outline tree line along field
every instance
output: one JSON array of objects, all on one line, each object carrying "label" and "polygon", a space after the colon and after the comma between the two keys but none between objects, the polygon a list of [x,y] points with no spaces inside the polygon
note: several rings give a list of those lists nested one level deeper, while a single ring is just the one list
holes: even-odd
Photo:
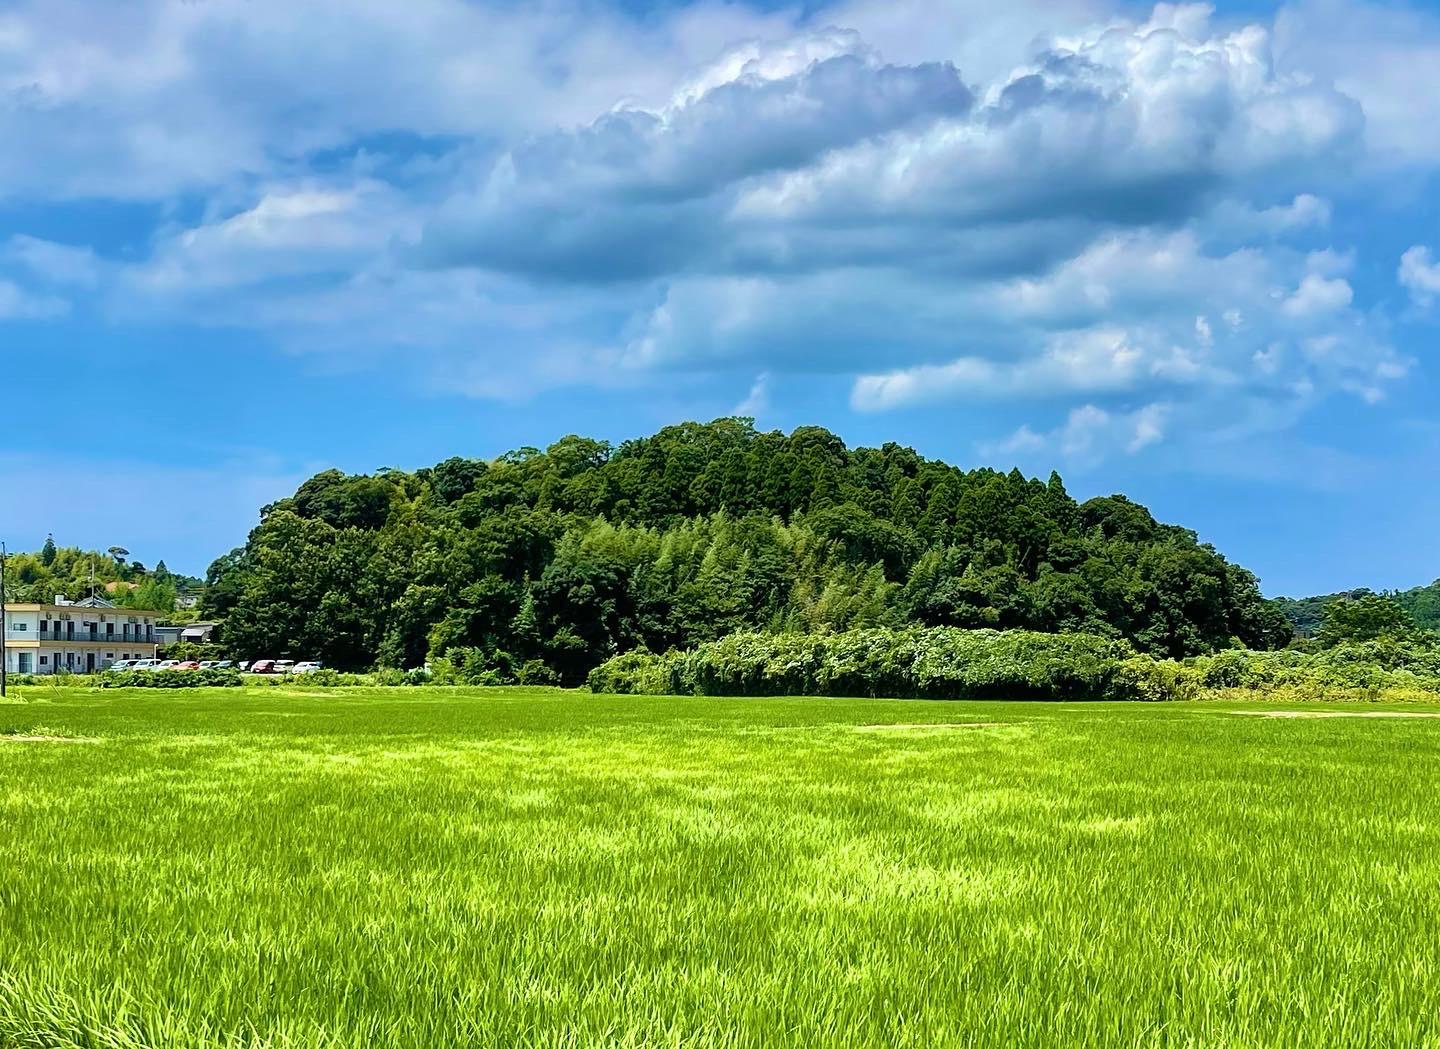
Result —
[{"label": "tree line along field", "polygon": [[598,696],[526,689],[342,689],[308,692],[301,687],[178,691],[22,689],[29,701],[0,708],[0,1047],[441,1046],[1440,1045],[1440,724],[1429,708],[1308,704],[1299,716],[1270,704],[1052,704]]},{"label": "tree line along field", "polygon": [[[1076,502],[1056,474],[1044,482],[1012,472],[960,469],[895,444],[853,449],[818,426],[762,434],[747,418],[674,426],[618,446],[575,436],[487,460],[454,458],[410,472],[386,469],[369,476],[325,470],[262,511],[246,544],[215,561],[198,593],[198,615],[217,624],[209,646],[179,645],[165,656],[199,660],[318,659],[340,675],[373,674],[375,683],[578,685],[599,680],[602,691],[897,696],[943,698],[1190,698],[1219,689],[1283,690],[1306,698],[1433,698],[1440,695],[1440,647],[1433,587],[1385,597],[1361,591],[1303,602],[1264,599],[1256,578],[1182,527],[1158,523],[1145,508],[1119,495]],[[37,553],[16,555],[7,574],[12,598],[41,602],[103,586],[123,603],[147,602],[170,616],[179,583],[194,597],[198,581],[143,567],[118,546],[99,554],[51,542]],[[1051,671],[1036,667],[1040,648],[1052,648]],[[203,684],[241,683],[237,675],[208,675]],[[102,683],[160,685],[154,677]]]},{"label": "tree line along field", "polygon": [[454,458],[419,470],[353,475],[327,469],[263,511],[246,544],[217,559],[207,573],[201,616],[221,623],[219,638],[235,660],[292,655],[346,671],[412,668],[441,659],[471,667],[471,684],[583,683],[590,671],[617,653],[686,650],[736,632],[824,634],[856,629],[937,627],[1078,632],[1125,640],[1145,654],[1179,659],[1239,645],[1255,649],[1283,648],[1294,633],[1281,608],[1265,600],[1254,576],[1181,527],[1159,523],[1145,508],[1119,495],[1076,502],[1057,474],[1044,481],[989,469],[964,470],[896,444],[853,449],[819,426],[761,433],[749,419],[723,419],[707,424],[686,423],[619,445],[576,436],[488,460]]}]

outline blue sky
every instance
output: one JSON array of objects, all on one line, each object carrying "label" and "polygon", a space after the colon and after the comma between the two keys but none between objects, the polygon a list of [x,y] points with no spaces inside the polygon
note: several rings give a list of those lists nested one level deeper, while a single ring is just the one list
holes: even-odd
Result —
[{"label": "blue sky", "polygon": [[1440,419],[1435,338],[1440,317],[1440,10],[1380,2],[1148,6],[1092,0],[843,0],[806,4],[471,0],[197,0],[11,0],[0,5],[0,367],[7,427],[0,459],[0,536],[21,550],[44,540],[130,548],[139,559],[194,572],[243,539],[261,507],[319,469],[423,466],[454,454],[485,456],[579,432],[620,440],[678,421],[748,413],[765,429],[823,423],[854,444],[900,441],[956,463],[1062,472],[1075,495],[1126,492],[1258,572],[1270,594],[1416,585],[1440,576]]}]

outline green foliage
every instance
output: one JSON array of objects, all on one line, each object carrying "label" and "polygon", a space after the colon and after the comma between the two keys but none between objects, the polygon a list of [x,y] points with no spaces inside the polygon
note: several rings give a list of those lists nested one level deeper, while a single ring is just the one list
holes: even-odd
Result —
[{"label": "green foliage", "polygon": [[1294,649],[1269,652],[1227,652],[1191,661],[1201,672],[1207,690],[1241,690],[1258,695],[1281,693],[1306,698],[1380,698],[1387,695],[1421,695],[1432,698],[1440,694],[1440,649],[1425,639],[1405,641],[1384,637],[1375,641],[1340,644],[1332,648],[1309,651]]},{"label": "green foliage", "polygon": [[686,652],[657,657],[633,651],[593,670],[588,683],[593,691],[727,696],[764,695],[889,696],[943,699],[1130,699],[1143,698],[1120,670],[1135,653],[1126,642],[1091,635],[940,628],[872,629],[833,634],[735,634]]},{"label": "green foliage", "polygon": [[1430,584],[1390,595],[1408,612],[1414,622],[1422,629],[1440,632],[1440,579]]},{"label": "green foliage", "polygon": [[165,612],[174,612],[177,589],[172,577],[163,580],[156,576],[147,576],[137,585],[119,588],[108,598],[120,607],[153,610]]},{"label": "green foliage", "polygon": [[403,672],[395,672],[395,677],[382,681],[375,675],[346,673],[328,669],[321,669],[297,676],[271,675],[247,675],[244,679],[248,687],[267,688],[290,688],[301,687],[308,691],[316,689],[362,687],[380,685],[397,686],[421,683],[413,680],[410,674]]},{"label": "green foliage", "polygon": [[164,579],[147,572],[143,565],[125,560],[129,552],[119,547],[110,548],[113,552],[87,551],[77,547],[57,547],[52,536],[38,553],[13,553],[9,555],[6,573],[7,597],[11,603],[51,603],[57,594],[73,601],[88,597],[94,584],[100,596],[121,607],[162,611],[173,611],[177,584],[199,586],[201,581],[167,573]]},{"label": "green foliage", "polygon": [[214,643],[205,644],[185,641],[180,641],[168,646],[159,646],[157,653],[158,658],[186,661],[218,660],[228,658],[228,654],[223,645]]},{"label": "green foliage", "polygon": [[619,695],[667,695],[677,691],[672,679],[675,662],[673,658],[658,657],[642,648],[612,658],[589,672],[588,686],[592,692]]},{"label": "green foliage", "polygon": [[747,420],[723,419],[706,425],[684,424],[619,446],[568,436],[544,451],[524,448],[488,463],[456,458],[416,472],[350,476],[331,469],[302,484],[293,497],[268,506],[246,545],[210,567],[202,615],[226,619],[226,641],[238,658],[319,658],[339,668],[409,667],[446,658],[462,680],[519,680],[545,669],[564,684],[578,684],[604,660],[642,647],[654,652],[689,648],[743,631],[811,634],[917,626],[1083,632],[1121,639],[1150,654],[1183,659],[1240,643],[1257,649],[1286,644],[1291,634],[1281,614],[1261,598],[1256,579],[1180,528],[1159,523],[1142,507],[1118,496],[1076,504],[1056,475],[1045,481],[987,469],[965,471],[893,444],[852,450],[820,427],[762,434]]},{"label": "green foliage", "polygon": [[967,704],[858,699],[661,699],[456,689],[439,696],[363,688],[319,699],[283,688],[107,693],[59,688],[42,703],[0,707],[0,1045],[10,1049],[589,1049],[977,1049],[1424,1049],[1440,1044],[1440,823],[1440,739],[1434,720],[1339,717],[1275,721],[1231,712],[1278,713],[1262,702],[1159,711],[1130,705]]},{"label": "green foliage", "polygon": [[1203,669],[1195,665],[1195,661],[1183,662],[1153,658],[1147,655],[1137,655],[1122,662],[1117,674],[1123,691],[1127,691],[1133,699],[1149,702],[1186,701],[1202,698],[1205,690]]},{"label": "green foliage", "polygon": [[243,683],[242,675],[235,669],[203,669],[183,671],[170,670],[160,671],[123,671],[106,673],[94,676],[94,683],[101,688],[135,688],[170,689],[208,687],[240,687]]},{"label": "green foliage", "polygon": [[1301,700],[1426,696],[1440,698],[1440,647],[1385,639],[1308,652],[1230,650],[1177,662],[1135,652],[1127,642],[1090,635],[940,628],[911,628],[816,635],[739,633],[685,652],[673,651],[661,656],[638,650],[613,658],[589,673],[591,691],[617,694],[765,696],[802,695],[952,699],[1121,700],[1159,701],[1196,699],[1236,691],[1260,694],[1276,689]]},{"label": "green foliage", "polygon": [[1330,603],[1326,609],[1325,619],[1317,637],[1323,646],[1332,647],[1347,642],[1363,642],[1384,639],[1404,639],[1415,632],[1415,625],[1406,609],[1392,598],[1368,593]]},{"label": "green foliage", "polygon": [[[1298,599],[1280,598],[1272,602],[1292,624],[1296,634],[1304,639],[1319,635],[1328,608],[1338,602],[1372,596],[1372,591],[1361,589],[1336,594]],[[1407,612],[1415,626],[1423,630],[1440,631],[1440,579],[1430,584],[1403,591],[1388,591],[1380,595],[1392,600]]]}]

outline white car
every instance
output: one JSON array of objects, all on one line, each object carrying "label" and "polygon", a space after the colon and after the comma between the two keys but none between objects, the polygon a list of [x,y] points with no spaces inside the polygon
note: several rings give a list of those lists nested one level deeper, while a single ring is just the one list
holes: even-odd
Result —
[{"label": "white car", "polygon": [[306,661],[295,664],[289,672],[293,674],[308,674],[323,669],[321,661]]},{"label": "white car", "polygon": [[217,665],[218,661],[212,660],[208,660],[199,662],[199,669],[209,669],[213,668]]},{"label": "white car", "polygon": [[133,665],[129,669],[136,671],[151,671],[157,669],[158,665],[158,661],[153,659],[141,659],[133,661]]},{"label": "white car", "polygon": [[113,661],[106,670],[117,672],[128,671],[136,668],[135,665],[140,661],[129,659],[124,659]]},{"label": "white car", "polygon": [[287,674],[292,672],[295,666],[295,661],[291,660],[275,660],[270,672],[278,674]]},{"label": "white car", "polygon": [[154,669],[159,670],[171,670],[179,666],[181,661],[177,660],[165,660],[158,663]]}]

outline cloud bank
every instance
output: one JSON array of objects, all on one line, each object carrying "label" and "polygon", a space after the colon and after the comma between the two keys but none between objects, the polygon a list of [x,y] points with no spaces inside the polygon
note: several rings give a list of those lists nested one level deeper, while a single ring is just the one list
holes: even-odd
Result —
[{"label": "cloud bank", "polygon": [[[252,330],[294,351],[402,368],[414,383],[469,395],[515,398],[560,385],[647,388],[687,378],[730,383],[746,411],[769,411],[786,377],[826,376],[849,384],[852,409],[872,414],[948,404],[1011,405],[1035,418],[985,447],[1086,459],[1145,451],[1192,434],[1298,417],[1334,396],[1377,403],[1415,367],[1393,344],[1383,309],[1356,284],[1354,245],[1334,242],[1336,201],[1379,172],[1427,172],[1440,153],[1406,143],[1413,128],[1391,77],[1331,46],[1343,26],[1391,60],[1423,60],[1440,41],[1440,23],[1422,14],[1311,4],[1288,8],[1270,25],[1218,18],[1206,6],[1163,5],[1136,21],[1091,4],[839,3],[812,15],[703,3],[643,20],[587,4],[502,5],[443,0],[282,5],[276,0],[142,1],[123,11],[67,0],[15,4],[0,20],[1,202],[62,207],[97,198],[155,209],[149,232],[127,244],[80,244],[21,231],[0,244],[0,321],[40,321],[83,307],[120,324],[156,317]],[[1398,262],[1395,285],[1422,307],[1440,293],[1436,262],[1419,244]]]}]

